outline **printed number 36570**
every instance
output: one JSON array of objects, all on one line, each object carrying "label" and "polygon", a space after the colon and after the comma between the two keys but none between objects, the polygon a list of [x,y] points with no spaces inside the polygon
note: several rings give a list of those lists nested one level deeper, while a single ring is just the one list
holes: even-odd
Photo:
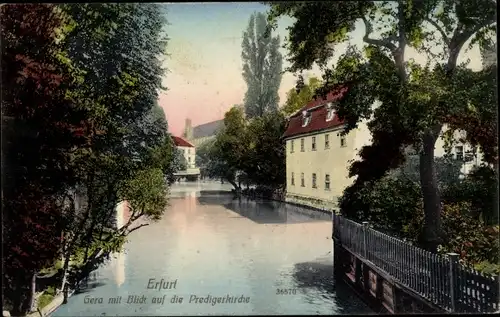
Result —
[{"label": "printed number 36570", "polygon": [[297,290],[295,289],[277,289],[276,292],[277,295],[295,295],[297,292]]}]

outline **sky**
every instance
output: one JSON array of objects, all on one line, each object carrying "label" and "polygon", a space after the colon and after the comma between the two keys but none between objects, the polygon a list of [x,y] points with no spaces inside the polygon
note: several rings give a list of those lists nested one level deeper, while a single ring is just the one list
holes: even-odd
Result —
[{"label": "sky", "polygon": [[[164,82],[168,90],[160,94],[159,103],[164,110],[169,124],[169,131],[175,135],[182,135],[186,118],[190,118],[194,126],[223,118],[225,112],[235,104],[242,104],[246,89],[242,75],[241,44],[243,31],[246,29],[250,15],[255,12],[266,12],[268,7],[262,4],[247,2],[223,3],[178,3],[166,4],[169,24],[166,28],[170,40],[167,49],[166,67],[170,70],[165,74]],[[281,106],[286,100],[286,92],[295,86],[295,77],[289,73],[284,73],[279,92]],[[459,62],[470,58],[469,68],[479,69],[481,64],[480,51],[476,48],[460,55]],[[362,45],[364,26],[360,20],[351,36],[351,44]],[[291,18],[282,18],[275,33],[283,40],[287,34],[286,27],[292,24]],[[406,60],[412,58],[421,63],[425,63],[425,58],[409,48],[406,53]],[[338,46],[337,53],[332,60],[333,63],[344,51],[348,43]],[[321,77],[319,69],[315,67],[305,75]],[[284,59],[284,68],[289,65],[286,61],[286,50],[281,48]]]}]

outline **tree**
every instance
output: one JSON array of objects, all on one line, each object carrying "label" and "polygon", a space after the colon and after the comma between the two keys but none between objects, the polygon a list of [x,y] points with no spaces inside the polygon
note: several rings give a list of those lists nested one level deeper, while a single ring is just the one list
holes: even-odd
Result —
[{"label": "tree", "polygon": [[198,146],[196,150],[196,156],[195,160],[196,164],[200,169],[200,174],[201,178],[204,178],[207,174],[207,169],[210,163],[210,156],[209,158],[211,148],[214,144],[214,140],[207,140]]},{"label": "tree", "polygon": [[68,60],[62,46],[58,40],[64,33],[65,16],[51,4],[5,4],[1,6],[2,94],[2,175],[3,179],[2,196],[4,267],[3,273],[4,306],[11,307],[13,315],[21,315],[29,311],[33,304],[35,274],[58,257],[60,250],[60,235],[63,224],[61,198],[67,187],[74,185],[76,176],[70,168],[72,161],[71,153],[74,148],[82,145],[86,139],[79,133],[87,117],[87,111],[76,107],[66,94],[77,85],[77,72]]},{"label": "tree", "polygon": [[281,138],[285,131],[286,127],[286,121],[283,115],[279,111],[265,113],[262,117],[253,119],[248,126],[250,145],[248,148],[248,152],[245,156],[247,161],[244,168],[249,181],[254,184],[270,186],[275,189],[282,188],[286,182],[286,167],[285,163],[286,159],[286,153],[284,144]]},{"label": "tree", "polygon": [[316,89],[322,86],[321,80],[315,77],[310,77],[308,83],[299,89],[290,89],[287,94],[287,99],[285,104],[282,109],[282,112],[286,115],[291,115],[299,110],[303,107],[315,97]]},{"label": "tree", "polygon": [[236,191],[242,190],[236,181],[237,175],[245,170],[245,167],[248,162],[247,155],[248,154],[249,142],[247,126],[242,109],[238,107],[233,107],[224,115],[224,127],[217,135],[213,145],[210,149],[208,171],[210,177],[219,177],[225,179],[234,186]]},{"label": "tree", "polygon": [[186,170],[187,168],[187,162],[185,157],[183,153],[180,149],[176,148],[174,151],[174,157],[172,161],[173,170],[176,172]]},{"label": "tree", "polygon": [[[83,73],[83,79],[79,89],[72,91],[71,95],[79,107],[88,109],[92,117],[86,127],[88,134],[87,145],[76,150],[73,168],[78,172],[81,197],[86,203],[77,211],[72,200],[66,215],[67,222],[64,232],[64,271],[70,274],[62,283],[66,300],[68,287],[72,287],[77,281],[107,258],[109,253],[120,249],[127,235],[143,225],[134,227],[134,222],[142,217],[148,217],[154,220],[162,214],[166,196],[164,185],[165,176],[171,179],[173,152],[173,145],[167,132],[166,122],[157,105],[158,96],[161,86],[163,72],[161,56],[165,53],[166,37],[162,29],[166,22],[158,4],[66,4],[59,7],[72,18],[67,26],[69,33],[62,41],[69,49],[69,57]],[[110,226],[117,204],[126,200],[131,207],[132,219],[120,229]],[[70,268],[69,262],[77,257],[81,262],[78,267]]]},{"label": "tree", "polygon": [[[372,145],[364,147],[360,152],[362,162],[355,162],[351,167],[351,176],[357,175],[357,183],[380,178],[390,169],[399,166],[404,160],[403,149],[410,145],[417,149],[420,157],[420,180],[424,205],[425,217],[422,244],[426,249],[435,252],[442,238],[441,207],[434,162],[434,145],[445,124],[459,113],[463,113],[471,102],[478,108],[483,106],[462,92],[458,94],[453,85],[465,79],[457,64],[458,56],[466,43],[485,45],[490,43],[490,34],[495,32],[496,1],[489,0],[463,1],[430,0],[415,2],[364,1],[360,2],[309,3],[300,2],[272,4],[270,20],[274,21],[278,16],[289,15],[297,20],[289,29],[289,41],[287,45],[290,53],[291,71],[307,69],[315,62],[324,70],[324,94],[337,84],[346,84],[349,90],[338,106],[338,116],[346,121],[345,133],[354,128],[361,119],[369,119],[373,113],[369,126],[372,133]],[[366,25],[363,41],[366,45],[363,56],[360,51],[353,48],[343,55],[333,69],[327,69],[327,63],[338,44],[346,40],[358,20]],[[427,53],[436,64],[421,66],[413,62],[405,63],[405,51],[406,47],[412,47],[423,53]],[[376,99],[381,105],[374,112],[371,106]],[[379,39],[374,37],[374,29],[378,32]],[[426,28],[434,28],[430,33]],[[456,100],[465,96],[466,100]]]},{"label": "tree", "polygon": [[266,33],[268,25],[266,21],[266,16],[262,13],[256,13],[251,15],[247,29],[243,34],[242,49],[243,71],[243,77],[247,85],[247,90],[244,101],[245,112],[248,118],[252,118],[258,116],[262,116],[265,112],[275,110],[278,108],[279,97],[278,92],[280,86],[282,75],[282,57],[279,51],[280,41],[279,36],[273,37],[270,33]]}]

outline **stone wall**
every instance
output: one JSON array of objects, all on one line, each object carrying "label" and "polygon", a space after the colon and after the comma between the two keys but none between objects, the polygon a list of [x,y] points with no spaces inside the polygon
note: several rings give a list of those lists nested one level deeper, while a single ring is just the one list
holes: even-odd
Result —
[{"label": "stone wall", "polygon": [[316,198],[300,196],[298,195],[294,195],[287,193],[285,199],[285,201],[291,203],[301,205],[309,206],[315,208],[324,210],[331,211],[338,208],[337,200],[336,199],[330,200],[324,200]]}]

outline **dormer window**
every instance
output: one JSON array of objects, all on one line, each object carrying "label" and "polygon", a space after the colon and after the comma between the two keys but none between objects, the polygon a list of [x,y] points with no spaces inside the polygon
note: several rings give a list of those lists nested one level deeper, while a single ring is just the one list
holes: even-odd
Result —
[{"label": "dormer window", "polygon": [[306,112],[308,111],[303,111],[302,114],[302,127],[305,127],[310,123],[311,119],[311,113]]},{"label": "dormer window", "polygon": [[326,120],[326,121],[330,121],[333,120],[335,114],[335,110],[332,103],[328,103],[326,106],[327,111]]}]

